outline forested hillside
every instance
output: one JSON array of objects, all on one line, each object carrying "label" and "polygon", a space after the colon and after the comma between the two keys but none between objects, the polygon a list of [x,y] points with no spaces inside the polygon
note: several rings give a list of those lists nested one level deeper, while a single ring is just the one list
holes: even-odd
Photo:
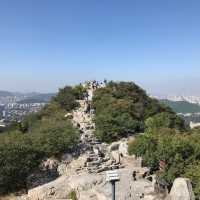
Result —
[{"label": "forested hillside", "polygon": [[67,86],[59,91],[58,95],[53,98],[50,103],[43,108],[39,113],[28,116],[20,123],[16,122],[10,125],[6,131],[0,135],[0,194],[8,193],[17,189],[26,188],[26,177],[38,166],[42,159],[53,156],[57,156],[63,152],[72,152],[75,150],[79,137],[78,131],[72,126],[71,122],[64,117],[66,113],[79,106],[76,100],[82,98],[83,92],[83,88],[79,86],[73,87],[74,88]]},{"label": "forested hillside", "polygon": [[[183,120],[179,117],[169,108],[159,103],[158,101],[147,96],[145,91],[132,82],[109,82],[103,87],[97,87],[94,91],[91,113],[94,113],[95,130],[95,134],[100,141],[109,143],[134,134],[136,133],[145,132],[144,136],[139,136],[129,147],[130,152],[144,157],[145,164],[151,167],[153,172],[158,169],[158,160],[165,159],[169,166],[162,177],[170,184],[175,177],[186,173],[189,178],[193,170],[190,161],[198,168],[198,163],[193,162],[198,159],[198,141],[194,140],[195,136],[190,135],[186,133],[187,128]],[[65,118],[65,114],[79,107],[78,101],[84,98],[87,90],[81,85],[73,87],[67,86],[59,91],[59,93],[38,113],[27,116],[21,123],[14,123],[4,132],[0,136],[0,193],[6,193],[26,187],[26,179],[31,172],[40,164],[43,159],[53,156],[58,156],[65,152],[73,152],[77,150],[77,145],[79,141],[79,133],[77,129],[73,127],[71,121]],[[194,184],[198,184],[199,177],[197,173],[195,177]],[[180,162],[177,169],[173,168],[175,162]],[[184,170],[187,165],[188,171]],[[196,189],[197,194],[199,189]]]},{"label": "forested hillside", "polygon": [[[167,184],[169,189],[171,187],[173,182],[175,178],[180,177],[184,177],[189,178],[192,182],[194,190],[196,197],[196,199],[200,199],[200,147],[200,129],[187,130],[180,132],[176,127],[170,128],[168,125],[168,121],[165,117],[161,117],[162,113],[149,118],[145,122],[145,133],[136,137],[136,139],[129,144],[129,153],[134,154],[138,156],[142,156],[144,166],[150,167],[152,174],[155,173],[158,175],[158,180]],[[164,164],[161,170],[159,164],[161,160]]]},{"label": "forested hillside", "polygon": [[148,97],[145,91],[138,86],[132,82],[109,82],[106,87],[98,89],[96,91],[93,98],[93,107],[96,112],[95,118],[96,128],[96,135],[103,141],[110,142],[114,141],[131,134],[138,132],[143,132],[145,128],[145,120],[151,117],[156,115],[159,121],[160,118],[164,118],[166,127],[172,128],[176,128],[179,130],[184,130],[185,126],[183,120],[177,116],[170,108],[165,106],[161,104],[155,99]]},{"label": "forested hillside", "polygon": [[182,114],[191,113],[196,113],[200,112],[200,106],[197,104],[190,103],[185,101],[176,101],[164,100],[160,100],[162,103],[170,107],[174,112],[179,113],[184,113]]}]

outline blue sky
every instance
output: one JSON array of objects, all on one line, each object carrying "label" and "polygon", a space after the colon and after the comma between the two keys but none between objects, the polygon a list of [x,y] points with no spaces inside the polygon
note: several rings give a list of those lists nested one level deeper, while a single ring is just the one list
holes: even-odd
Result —
[{"label": "blue sky", "polygon": [[100,0],[0,0],[0,90],[21,91],[29,91],[52,92],[67,84],[74,84],[84,80],[92,79],[127,80],[134,81],[146,89],[148,92],[156,94],[189,94],[200,95],[200,11],[200,0],[167,0],[163,1],[159,0]]}]

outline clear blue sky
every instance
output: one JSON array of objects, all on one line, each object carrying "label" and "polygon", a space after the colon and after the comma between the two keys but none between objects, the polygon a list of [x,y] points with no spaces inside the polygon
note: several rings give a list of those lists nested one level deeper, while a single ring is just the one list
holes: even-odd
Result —
[{"label": "clear blue sky", "polygon": [[91,0],[0,0],[0,90],[23,91],[33,91],[48,92],[55,91],[66,84],[73,84],[84,80],[95,79],[132,80],[144,87],[147,91],[152,93],[185,94],[200,94],[200,0],[194,0]]}]

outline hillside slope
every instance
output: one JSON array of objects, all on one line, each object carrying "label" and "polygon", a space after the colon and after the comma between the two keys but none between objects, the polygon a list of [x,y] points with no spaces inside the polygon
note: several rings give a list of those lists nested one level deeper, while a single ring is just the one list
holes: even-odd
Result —
[{"label": "hillside slope", "polygon": [[174,102],[176,101],[165,100],[161,100],[159,101],[166,105],[170,107],[174,112],[179,113],[184,113],[182,114],[189,113],[195,113],[200,112],[200,105],[192,103],[191,103],[184,101],[178,101]]},{"label": "hillside slope", "polygon": [[[139,132],[143,132],[145,127],[145,121],[149,118],[157,114],[161,113],[165,113],[167,118],[172,121],[179,121],[180,127],[174,124],[177,128],[181,129],[184,123],[180,121],[182,121],[170,108],[163,105],[157,100],[149,97],[144,90],[132,82],[111,82],[106,85],[106,87],[97,89],[94,94],[93,101],[93,107],[95,110],[96,136],[100,139],[107,142],[111,142],[127,136],[134,133]],[[168,124],[173,124],[171,122]]]}]

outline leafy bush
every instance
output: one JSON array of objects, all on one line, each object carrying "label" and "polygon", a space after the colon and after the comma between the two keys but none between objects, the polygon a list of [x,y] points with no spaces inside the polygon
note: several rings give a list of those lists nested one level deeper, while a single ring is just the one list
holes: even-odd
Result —
[{"label": "leafy bush", "polygon": [[78,131],[72,126],[71,122],[64,118],[65,114],[79,105],[76,102],[74,91],[71,87],[66,87],[61,89],[57,96],[38,113],[27,116],[21,123],[12,123],[10,127],[4,133],[0,134],[0,193],[6,193],[22,188],[26,188],[26,179],[33,169],[37,167],[43,158],[50,156],[57,155],[63,152],[71,152],[75,148],[79,138]]},{"label": "leafy bush", "polygon": [[18,189],[22,187],[26,188],[26,178],[31,171],[36,167],[37,167],[42,157],[41,153],[35,149],[34,149],[32,145],[32,141],[27,137],[19,133],[12,133],[8,136],[2,135],[0,139],[1,140],[0,147],[0,193],[6,193],[15,189]]},{"label": "leafy bush", "polygon": [[196,193],[196,199],[200,199],[200,161],[196,161],[196,162],[190,164],[186,167],[184,176],[188,178],[190,178],[191,181],[192,179],[192,183],[194,190],[195,195]]},{"label": "leafy bush", "polygon": [[81,84],[79,85],[78,85],[72,88],[73,95],[74,95],[76,99],[81,100],[84,98],[84,95],[86,92],[87,91],[86,88],[84,88]]},{"label": "leafy bush", "polygon": [[1,134],[0,141],[0,189],[0,193],[5,193],[21,187],[25,187],[26,183],[26,178],[34,168],[38,166],[42,158],[49,156],[57,155],[63,152],[71,152],[74,148],[77,143],[78,139],[78,131],[73,128],[70,122],[66,121],[60,121],[53,119],[49,119],[38,123],[32,127],[32,133],[11,132],[6,134]]},{"label": "leafy bush", "polygon": [[[136,137],[136,139],[129,144],[129,153],[144,157],[143,158],[144,164],[150,167],[153,172],[158,171],[158,176],[166,181],[171,186],[175,178],[180,177],[187,177],[191,179],[194,187],[195,194],[200,198],[200,177],[198,172],[200,160],[200,132],[197,133],[197,130],[183,133],[181,134],[174,129],[163,128],[159,129],[155,129],[148,132],[143,135]],[[159,160],[165,160],[166,164],[165,168],[163,172],[159,171]]]},{"label": "leafy bush", "polygon": [[[181,120],[180,125],[184,121],[178,118],[171,109],[166,107],[162,105],[156,100],[151,98],[146,95],[145,91],[135,84],[131,82],[121,82],[117,83],[113,82],[109,82],[104,88],[97,89],[94,94],[92,105],[96,112],[95,118],[96,128],[96,133],[97,137],[103,141],[110,142],[114,141],[133,133],[137,132],[144,131],[144,121],[148,118],[153,116],[161,112],[164,112],[170,116],[171,122],[172,124],[173,120]],[[178,121],[174,124],[178,124]]]},{"label": "leafy bush", "polygon": [[148,130],[156,130],[162,128],[166,128],[175,129],[180,131],[184,131],[184,130],[188,129],[188,128],[184,122],[185,121],[173,113],[163,112],[161,113],[159,113],[153,116],[148,118],[145,122],[145,128]]},{"label": "leafy bush", "polygon": [[69,151],[67,152],[72,151],[78,140],[78,131],[73,128],[71,123],[70,122],[65,120],[59,121],[52,119],[50,119],[42,122],[35,127],[34,126],[33,132],[30,136],[33,142],[34,147],[41,152],[46,156],[56,155],[62,152]]},{"label": "leafy bush", "polygon": [[73,189],[69,194],[67,198],[71,199],[72,200],[78,200],[76,193]]},{"label": "leafy bush", "polygon": [[61,108],[67,111],[70,111],[75,108],[79,105],[76,101],[76,96],[75,96],[73,88],[69,86],[68,86],[64,87],[65,88],[59,90],[59,92],[56,97],[53,98],[53,102],[54,101],[59,104]]}]

